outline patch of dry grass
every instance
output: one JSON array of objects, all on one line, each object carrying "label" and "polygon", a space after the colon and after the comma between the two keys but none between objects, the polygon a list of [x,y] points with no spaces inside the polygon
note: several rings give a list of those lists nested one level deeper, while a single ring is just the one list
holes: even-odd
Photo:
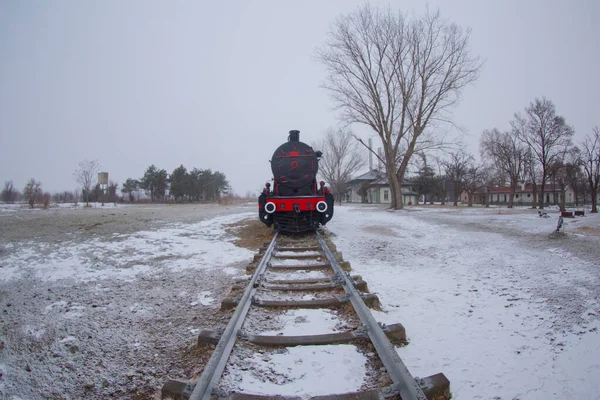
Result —
[{"label": "patch of dry grass", "polygon": [[273,236],[273,229],[267,227],[257,219],[247,219],[235,223],[226,225],[226,231],[237,238],[234,242],[236,246],[243,247],[253,251],[256,251],[266,243],[270,242]]},{"label": "patch of dry grass", "polygon": [[575,232],[583,235],[590,236],[600,236],[600,227],[586,226],[580,226],[573,231]]},{"label": "patch of dry grass", "polygon": [[391,228],[387,227],[377,226],[367,226],[365,227],[361,227],[360,229],[365,232],[370,233],[372,233],[380,235],[393,237],[397,236],[396,232]]}]

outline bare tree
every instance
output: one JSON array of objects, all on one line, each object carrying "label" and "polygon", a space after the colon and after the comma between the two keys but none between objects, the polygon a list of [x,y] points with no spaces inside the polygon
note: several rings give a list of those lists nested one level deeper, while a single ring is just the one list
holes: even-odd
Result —
[{"label": "bare tree", "polygon": [[14,181],[6,181],[1,195],[2,199],[5,203],[13,203],[16,199],[18,192],[14,187],[13,182]]},{"label": "bare tree", "polygon": [[480,142],[480,148],[482,159],[486,159],[503,175],[508,176],[511,191],[510,194],[508,208],[512,208],[517,185],[522,178],[523,172],[525,154],[525,150],[519,140],[515,131],[509,132],[501,132],[495,128],[490,131],[487,130],[483,132]]},{"label": "bare tree", "polygon": [[39,202],[42,206],[45,210],[46,209],[49,207],[52,195],[48,192],[44,192],[40,197]]},{"label": "bare tree", "polygon": [[598,213],[598,207],[597,203],[598,197],[598,191],[600,184],[600,130],[597,126],[594,127],[592,136],[587,135],[581,145],[581,158],[584,171],[589,187],[592,200],[592,213]]},{"label": "bare tree", "polygon": [[535,157],[531,148],[527,148],[525,151],[524,156],[523,177],[525,182],[531,184],[532,188],[532,207],[530,208],[536,209],[537,207],[538,193],[537,189],[538,187],[537,182],[539,181],[538,176],[538,163]]},{"label": "bare tree", "polygon": [[353,13],[338,18],[333,25],[326,45],[317,52],[317,59],[325,65],[329,75],[323,86],[329,91],[338,108],[342,111],[341,118],[347,124],[357,123],[367,125],[379,135],[383,149],[383,157],[370,150],[384,163],[392,194],[391,207],[395,209],[403,208],[401,192],[401,186],[408,166],[414,154],[425,150],[444,147],[448,144],[445,137],[438,130],[426,129],[440,122],[449,122],[449,112],[457,102],[461,91],[465,86],[477,79],[481,64],[477,57],[472,57],[468,50],[469,31],[464,31],[456,25],[441,18],[439,12],[426,11],[422,16],[409,18],[401,12],[394,12],[389,8],[381,10],[366,4]]},{"label": "bare tree", "polygon": [[485,190],[485,198],[484,203],[486,208],[489,208],[491,188],[497,186],[503,179],[499,170],[492,162],[484,162],[481,169],[481,176]]},{"label": "bare tree", "polygon": [[100,169],[100,163],[96,160],[88,160],[86,159],[78,163],[78,168],[74,171],[74,176],[77,182],[81,185],[84,198],[86,202],[86,206],[89,206],[89,202],[92,190],[97,180],[97,175]]},{"label": "bare tree", "polygon": [[322,151],[322,157],[319,163],[319,173],[330,185],[335,199],[341,204],[345,189],[345,185],[357,171],[365,165],[365,158],[361,152],[362,148],[358,142],[353,139],[352,132],[341,129],[337,131],[332,128],[328,129],[322,142],[316,146]]},{"label": "bare tree", "polygon": [[59,192],[52,195],[52,200],[56,203],[65,203],[74,202],[75,198],[73,192],[69,191],[62,191],[64,192]]},{"label": "bare tree", "polygon": [[571,144],[571,138],[574,133],[573,128],[566,123],[565,118],[556,114],[555,107],[551,101],[544,98],[541,99],[537,98],[525,109],[525,117],[518,113],[515,116],[515,121],[511,121],[512,126],[521,141],[529,147],[541,170],[541,197],[540,208],[544,209],[544,201],[545,185],[548,179],[550,170],[550,166],[558,162],[562,162]]},{"label": "bare tree", "polygon": [[42,196],[41,182],[36,181],[33,177],[26,185],[23,191],[23,195],[27,200],[30,206],[30,208],[34,208],[34,206]]},{"label": "bare tree", "polygon": [[449,159],[443,162],[446,177],[449,179],[452,185],[453,193],[453,205],[457,207],[459,197],[465,186],[467,173],[469,169],[474,163],[474,159],[472,155],[468,154],[463,150],[450,153]]},{"label": "bare tree", "polygon": [[464,180],[463,189],[467,192],[468,200],[468,206],[471,207],[473,206],[473,195],[477,190],[485,185],[486,176],[485,173],[485,169],[483,165],[476,165],[473,159],[466,171],[464,176]]}]

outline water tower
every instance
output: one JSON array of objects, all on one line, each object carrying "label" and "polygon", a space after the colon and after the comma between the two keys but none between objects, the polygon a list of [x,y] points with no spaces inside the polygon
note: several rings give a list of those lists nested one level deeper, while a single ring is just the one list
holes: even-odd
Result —
[{"label": "water tower", "polygon": [[104,205],[104,199],[107,193],[108,189],[108,172],[102,172],[98,173],[98,183],[101,189],[103,194],[102,197],[102,205]]}]

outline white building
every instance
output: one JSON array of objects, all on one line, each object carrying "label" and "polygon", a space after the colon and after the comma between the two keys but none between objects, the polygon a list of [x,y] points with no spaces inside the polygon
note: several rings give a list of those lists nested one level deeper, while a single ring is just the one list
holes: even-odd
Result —
[{"label": "white building", "polygon": [[[345,202],[361,203],[382,204],[391,204],[391,189],[386,176],[381,170],[372,170],[357,177],[346,183]],[[408,205],[417,204],[418,198],[418,193],[414,190],[413,185],[409,182],[405,181],[402,185],[402,199],[404,205]]]}]

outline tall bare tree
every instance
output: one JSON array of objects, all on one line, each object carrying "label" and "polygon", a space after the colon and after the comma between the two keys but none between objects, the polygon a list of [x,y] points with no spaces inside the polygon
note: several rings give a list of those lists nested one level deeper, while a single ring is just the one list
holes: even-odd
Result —
[{"label": "tall bare tree", "polygon": [[325,181],[330,184],[335,199],[341,204],[345,189],[345,185],[357,171],[365,165],[365,158],[361,151],[363,149],[358,142],[353,139],[352,132],[342,129],[338,130],[328,129],[322,142],[316,146],[322,151],[322,157],[319,163],[319,173]]},{"label": "tall bare tree", "polygon": [[550,172],[550,166],[558,162],[562,162],[567,152],[572,144],[571,139],[574,133],[573,128],[567,124],[565,118],[556,114],[555,105],[549,100],[536,98],[525,110],[525,116],[519,113],[515,114],[515,120],[510,122],[513,128],[522,142],[528,146],[541,169],[541,174],[540,187],[541,197],[540,208],[543,209],[545,200],[544,196],[545,188]]},{"label": "tall bare tree", "polygon": [[14,187],[13,181],[6,181],[3,189],[1,194],[2,200],[6,203],[14,203],[18,194],[16,189]]},{"label": "tall bare tree", "polygon": [[36,180],[33,178],[28,181],[23,191],[23,195],[27,200],[30,206],[30,208],[34,208],[34,206],[40,199],[42,195],[41,182]]},{"label": "tall bare tree", "polygon": [[591,136],[586,135],[585,139],[581,144],[581,158],[584,171],[589,187],[592,198],[592,213],[598,213],[598,207],[597,203],[598,199],[598,191],[600,184],[600,130],[596,125]]},{"label": "tall bare tree", "polygon": [[[568,167],[561,159],[553,164],[550,165],[548,169],[549,173],[549,180],[552,185],[553,202],[556,204],[558,203],[560,211],[566,211],[566,198],[567,180],[567,176],[566,172]],[[559,199],[556,198],[556,191],[558,187],[560,195]]]},{"label": "tall bare tree", "polygon": [[504,183],[504,177],[502,172],[491,162],[484,162],[481,171],[482,178],[483,182],[483,186],[485,189],[485,207],[489,209],[490,201],[490,196],[491,188],[498,186]]},{"label": "tall bare tree", "polygon": [[86,159],[79,162],[78,167],[74,172],[74,176],[77,182],[81,185],[82,191],[83,196],[87,206],[89,206],[90,197],[91,195],[92,189],[95,185],[97,180],[97,175],[100,169],[100,163],[96,160],[90,160]]},{"label": "tall bare tree", "polygon": [[401,192],[401,185],[412,156],[416,153],[429,149],[444,147],[448,144],[444,135],[430,128],[438,122],[450,122],[450,111],[457,102],[463,88],[477,79],[481,65],[479,58],[471,56],[468,46],[470,32],[462,30],[455,24],[441,18],[440,13],[427,11],[421,16],[409,17],[401,12],[393,12],[390,8],[384,9],[374,8],[366,4],[353,13],[339,17],[334,23],[325,46],[318,50],[316,58],[327,67],[328,77],[323,86],[329,91],[338,108],[342,111],[341,118],[347,124],[357,123],[367,125],[379,135],[383,149],[383,156],[373,153],[384,163],[392,194],[391,208],[403,208]]},{"label": "tall bare tree", "polygon": [[536,210],[538,201],[538,187],[537,183],[539,182],[538,171],[538,162],[531,148],[525,148],[524,158],[523,175],[525,182],[531,184],[532,190],[532,208]]},{"label": "tall bare tree", "polygon": [[485,172],[485,167],[482,165],[476,165],[473,158],[471,163],[468,167],[466,171],[464,176],[464,180],[463,189],[467,193],[468,199],[468,207],[473,207],[473,196],[477,190],[485,185],[486,177]]},{"label": "tall bare tree", "polygon": [[460,151],[451,152],[448,160],[443,162],[446,177],[451,182],[453,191],[453,205],[457,207],[460,195],[464,188],[466,183],[466,177],[469,170],[474,164],[474,157],[463,150],[458,150]]},{"label": "tall bare tree", "polygon": [[523,177],[523,172],[525,153],[522,143],[518,139],[516,132],[501,132],[495,128],[493,129],[484,131],[480,140],[480,150],[482,158],[488,160],[500,173],[508,178],[511,190],[509,198],[508,208],[512,208],[516,189],[519,182]]},{"label": "tall bare tree", "polygon": [[581,150],[575,146],[576,151],[572,151],[572,156],[569,158],[565,167],[565,175],[567,186],[573,190],[574,194],[574,200],[575,206],[579,206],[579,199],[582,194],[586,193],[586,184],[583,169],[582,170],[583,161],[581,155]]}]

